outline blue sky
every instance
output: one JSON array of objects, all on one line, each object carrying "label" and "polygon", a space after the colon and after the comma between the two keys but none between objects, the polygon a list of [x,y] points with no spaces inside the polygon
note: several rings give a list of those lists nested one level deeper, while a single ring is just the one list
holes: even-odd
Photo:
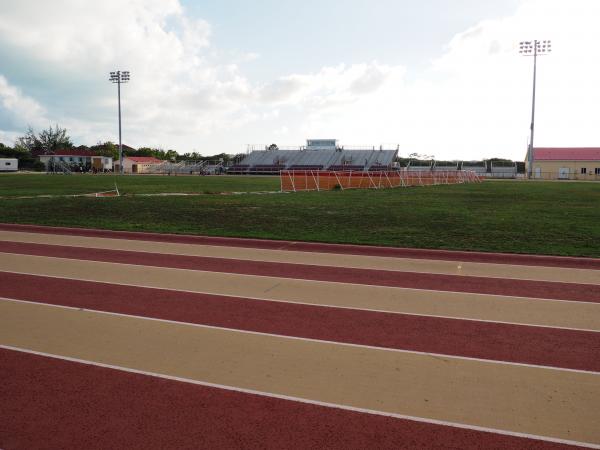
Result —
[{"label": "blue sky", "polygon": [[30,125],[38,130],[56,123],[67,128],[76,143],[89,145],[117,138],[116,89],[107,80],[109,70],[131,70],[131,83],[123,87],[123,137],[127,145],[173,148],[181,152],[196,150],[204,154],[243,152],[248,144],[301,145],[306,138],[333,137],[348,145],[400,144],[401,154],[424,153],[442,159],[523,158],[528,134],[531,94],[531,59],[518,56],[518,41],[525,39],[554,39],[554,53],[540,60],[536,143],[541,146],[600,146],[596,122],[600,91],[596,81],[600,74],[600,32],[596,22],[600,12],[598,0],[424,0],[420,1],[364,0],[247,1],[139,0],[69,1],[3,0],[0,6],[0,141],[10,144]]},{"label": "blue sky", "polygon": [[417,1],[385,0],[370,1],[366,0],[308,0],[300,2],[289,0],[263,0],[255,2],[227,0],[216,2],[188,1],[181,2],[189,13],[207,20],[213,28],[212,41],[217,48],[246,53],[259,52],[262,58],[247,71],[257,81],[264,77],[272,78],[292,73],[317,70],[322,66],[359,63],[375,60],[391,64],[402,64],[424,68],[432,58],[442,55],[445,44],[457,33],[484,19],[500,17],[514,13],[518,0],[458,0],[450,1],[428,0]]}]

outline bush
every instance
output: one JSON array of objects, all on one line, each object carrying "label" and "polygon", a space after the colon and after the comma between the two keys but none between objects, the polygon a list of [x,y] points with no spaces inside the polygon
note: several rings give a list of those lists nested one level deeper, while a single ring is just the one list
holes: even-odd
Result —
[{"label": "bush", "polygon": [[45,171],[46,169],[45,164],[38,160],[31,165],[32,170],[39,172]]}]

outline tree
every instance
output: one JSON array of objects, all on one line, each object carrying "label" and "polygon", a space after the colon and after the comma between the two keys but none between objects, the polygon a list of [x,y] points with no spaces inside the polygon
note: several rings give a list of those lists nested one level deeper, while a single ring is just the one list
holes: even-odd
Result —
[{"label": "tree", "polygon": [[267,149],[270,151],[274,151],[279,149],[277,145],[274,143],[270,145],[269,145]]},{"label": "tree", "polygon": [[5,145],[2,143],[0,143],[0,156],[3,157],[13,157],[14,154],[18,152],[14,149]]},{"label": "tree", "polygon": [[165,159],[172,160],[170,161],[174,161],[177,159],[178,153],[174,150],[170,149],[165,152]]},{"label": "tree", "polygon": [[33,152],[47,154],[55,153],[58,149],[72,148],[73,146],[65,128],[60,128],[57,124],[54,128],[50,127],[38,134],[36,134],[33,128],[29,126],[24,136],[18,138],[15,142],[15,148],[21,150],[25,150],[31,153]]},{"label": "tree", "polygon": [[27,148],[22,146],[12,148],[1,143],[0,144],[0,157],[13,158],[17,158],[19,161],[19,167],[22,169],[29,169],[33,168],[35,171],[35,159]]},{"label": "tree", "polygon": [[196,161],[203,160],[204,158],[201,154],[195,151],[193,152],[188,152],[177,156],[177,160],[182,161]]},{"label": "tree", "polygon": [[0,142],[0,157],[13,158],[26,158],[31,156],[29,151],[26,149],[14,147],[14,148],[7,146]]},{"label": "tree", "polygon": [[114,143],[110,141],[103,142],[105,143],[99,142],[94,146],[90,147],[90,150],[94,151],[98,155],[103,156],[112,157],[114,161],[118,159],[118,147]]},{"label": "tree", "polygon": [[156,156],[156,150],[149,147],[141,147],[134,151],[129,151],[127,152],[127,156],[132,156],[147,157]]},{"label": "tree", "polygon": [[54,130],[51,125],[48,130],[44,130],[37,136],[41,144],[42,151],[46,154],[51,154],[56,152],[57,150],[62,149],[72,148],[73,146],[65,128],[61,128],[56,124]]},{"label": "tree", "polygon": [[235,157],[234,155],[223,153],[208,157],[212,160],[220,161],[226,164],[227,164],[232,161]]},{"label": "tree", "polygon": [[[178,159],[190,159],[188,158],[181,158],[175,149],[165,150],[158,148],[145,147],[141,147],[136,150],[134,149],[126,151],[127,156],[152,157],[163,160],[169,160],[173,161]],[[191,154],[187,154],[188,156]]]},{"label": "tree", "polygon": [[25,152],[30,152],[37,151],[41,150],[41,144],[38,139],[32,127],[29,126],[24,136],[17,138],[15,142],[15,149]]}]

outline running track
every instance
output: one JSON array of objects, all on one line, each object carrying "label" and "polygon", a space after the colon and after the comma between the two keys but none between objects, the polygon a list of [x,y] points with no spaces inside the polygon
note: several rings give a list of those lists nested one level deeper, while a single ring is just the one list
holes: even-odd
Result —
[{"label": "running track", "polygon": [[592,259],[453,252],[119,232],[0,224],[0,449],[43,448],[426,448],[535,449],[581,447],[600,448],[600,260]]}]

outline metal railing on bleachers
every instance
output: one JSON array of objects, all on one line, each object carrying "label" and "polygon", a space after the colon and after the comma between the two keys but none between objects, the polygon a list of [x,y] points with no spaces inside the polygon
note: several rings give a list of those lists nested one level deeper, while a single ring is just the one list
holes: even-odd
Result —
[{"label": "metal railing on bleachers", "polygon": [[250,171],[250,166],[247,164],[237,164],[227,168],[227,173],[230,174],[246,174]]},{"label": "metal railing on bleachers", "polygon": [[68,175],[72,175],[72,170],[68,163],[52,158],[48,163],[47,172],[55,174],[58,173]]},{"label": "metal railing on bleachers", "polygon": [[328,167],[328,170],[333,171],[363,171],[365,166],[361,165],[333,165]]},{"label": "metal railing on bleachers", "polygon": [[305,164],[307,165],[300,164],[297,164],[289,166],[289,170],[319,170],[323,169],[323,165],[315,165]]},{"label": "metal railing on bleachers", "polygon": [[380,165],[371,165],[368,169],[368,171],[376,172],[383,171],[387,171],[391,170],[391,168],[390,166]]},{"label": "metal railing on bleachers", "polygon": [[165,162],[148,167],[144,173],[162,175],[200,175],[206,173],[206,166],[208,165],[208,161],[178,161],[180,162],[165,161]]}]

